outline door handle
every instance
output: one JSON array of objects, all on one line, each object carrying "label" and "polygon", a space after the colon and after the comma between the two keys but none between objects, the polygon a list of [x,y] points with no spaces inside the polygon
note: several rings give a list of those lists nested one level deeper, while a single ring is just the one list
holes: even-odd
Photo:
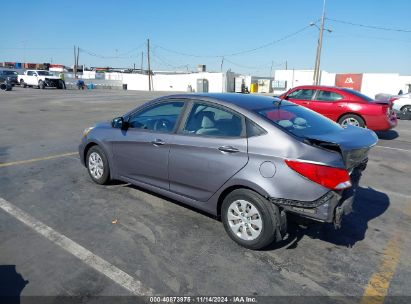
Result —
[{"label": "door handle", "polygon": [[342,108],[346,106],[344,105],[338,105],[338,107]]},{"label": "door handle", "polygon": [[217,149],[221,151],[221,152],[234,153],[238,152],[240,151],[236,148],[231,146],[222,146]]},{"label": "door handle", "polygon": [[166,143],[162,140],[160,139],[156,139],[153,141],[150,142],[155,146],[161,146],[165,144]]},{"label": "door handle", "polygon": [[303,104],[310,104],[310,102],[303,102]]}]

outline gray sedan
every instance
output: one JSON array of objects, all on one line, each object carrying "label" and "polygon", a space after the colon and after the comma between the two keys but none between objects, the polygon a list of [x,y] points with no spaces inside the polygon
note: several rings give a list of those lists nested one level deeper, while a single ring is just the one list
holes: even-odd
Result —
[{"label": "gray sedan", "polygon": [[287,231],[287,216],[293,214],[319,222],[334,223],[335,227],[340,227],[342,215],[349,214],[361,173],[366,168],[368,151],[378,140],[373,131],[352,126],[344,128],[330,120],[308,109],[278,98],[235,94],[183,94],[163,97],[147,103],[109,122],[101,123],[85,130],[79,149],[80,157],[92,180],[99,184],[105,184],[114,179],[131,183],[220,217],[229,236],[240,245],[252,249],[261,249],[276,240],[281,240]]}]

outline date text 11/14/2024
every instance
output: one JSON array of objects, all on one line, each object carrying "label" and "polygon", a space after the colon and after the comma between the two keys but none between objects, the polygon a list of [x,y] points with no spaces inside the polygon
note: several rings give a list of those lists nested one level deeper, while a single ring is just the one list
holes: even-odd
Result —
[{"label": "date text 11/14/2024", "polygon": [[257,299],[255,297],[233,296],[229,297],[219,296],[154,296],[149,299],[150,303],[257,303]]}]

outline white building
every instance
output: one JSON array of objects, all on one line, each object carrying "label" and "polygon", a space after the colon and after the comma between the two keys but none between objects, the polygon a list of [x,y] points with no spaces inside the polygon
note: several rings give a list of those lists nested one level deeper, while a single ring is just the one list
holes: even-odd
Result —
[{"label": "white building", "polygon": [[[336,79],[340,76],[345,76],[347,80],[347,87],[349,87],[352,81],[349,75],[356,75],[360,77],[359,86],[359,90],[366,95],[374,98],[376,94],[383,93],[396,95],[401,90],[404,92],[411,92],[411,76],[405,76],[395,73],[373,73],[351,74],[339,74],[322,71],[321,74],[321,85],[334,86],[336,85]],[[274,94],[280,94],[296,86],[313,84],[313,70],[276,70],[273,83]]]}]

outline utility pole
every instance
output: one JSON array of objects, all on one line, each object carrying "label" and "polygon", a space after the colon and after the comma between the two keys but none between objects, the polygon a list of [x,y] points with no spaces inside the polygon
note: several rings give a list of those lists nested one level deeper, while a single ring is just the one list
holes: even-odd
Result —
[{"label": "utility pole", "polygon": [[271,80],[272,76],[273,64],[273,60],[271,63],[270,72],[270,77],[269,77]]},{"label": "utility pole", "polygon": [[76,67],[76,71],[77,73],[77,69],[79,65],[79,47],[77,47],[77,52]]},{"label": "utility pole", "polygon": [[143,74],[143,52],[141,52],[141,74]]},{"label": "utility pole", "polygon": [[326,0],[324,0],[323,3],[323,10],[322,14],[321,23],[318,41],[316,59],[314,72],[313,81],[314,85],[319,85],[320,83],[320,74],[321,74],[320,70],[321,54],[323,38],[324,26],[325,16],[325,12]]},{"label": "utility pole", "polygon": [[77,58],[76,51],[76,46],[74,46],[74,68],[73,66],[74,74],[74,78],[78,77],[77,76],[77,72],[76,59]]},{"label": "utility pole", "polygon": [[150,58],[150,42],[148,38],[147,40],[147,55],[148,71],[149,88],[149,91],[151,91],[151,75]]},{"label": "utility pole", "polygon": [[285,64],[285,69],[288,70],[288,61],[286,59]]},{"label": "utility pole", "polygon": [[220,67],[220,70],[222,73],[223,69],[224,57],[223,55]]}]

